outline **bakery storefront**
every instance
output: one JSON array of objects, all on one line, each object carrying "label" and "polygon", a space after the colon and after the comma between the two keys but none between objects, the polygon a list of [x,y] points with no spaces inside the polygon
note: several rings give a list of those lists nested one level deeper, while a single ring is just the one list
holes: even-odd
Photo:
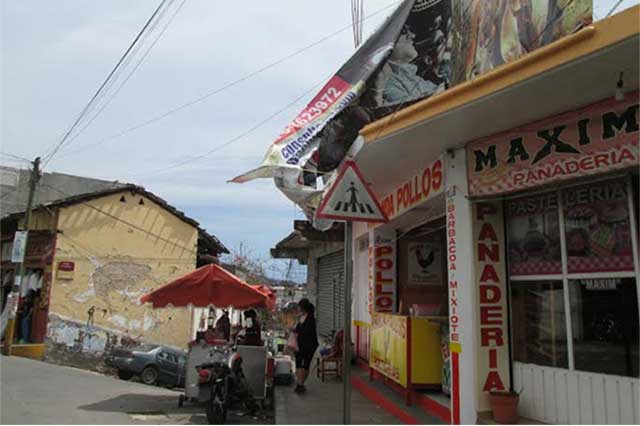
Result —
[{"label": "bakery storefront", "polygon": [[[468,144],[466,149],[469,195],[473,203],[473,235],[479,240],[474,248],[479,296],[480,350],[502,345],[509,348],[511,376],[514,390],[520,392],[519,415],[551,423],[638,423],[640,385],[639,320],[638,199],[639,134],[638,92],[626,93],[623,100],[609,99]],[[509,336],[497,336],[482,332],[496,325],[499,309],[492,302],[505,301],[509,320]],[[497,374],[484,380],[486,391],[509,387]]]}]

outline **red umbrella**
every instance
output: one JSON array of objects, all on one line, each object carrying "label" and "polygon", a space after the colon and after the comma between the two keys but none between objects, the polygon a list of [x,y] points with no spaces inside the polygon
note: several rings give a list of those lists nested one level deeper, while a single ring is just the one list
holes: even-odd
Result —
[{"label": "red umbrella", "polygon": [[233,307],[237,309],[245,309],[253,307],[272,307],[269,296],[245,282],[216,264],[209,264],[193,271],[139,298],[142,303],[152,303],[153,308],[161,308],[170,305],[177,307],[192,305],[196,307],[207,307],[211,305],[222,308],[227,307]]},{"label": "red umbrella", "polygon": [[268,286],[264,285],[253,285],[251,286],[255,288],[259,291],[264,294],[268,297],[268,303],[265,307],[269,309],[273,309],[275,307],[276,301],[276,295],[274,291]]}]

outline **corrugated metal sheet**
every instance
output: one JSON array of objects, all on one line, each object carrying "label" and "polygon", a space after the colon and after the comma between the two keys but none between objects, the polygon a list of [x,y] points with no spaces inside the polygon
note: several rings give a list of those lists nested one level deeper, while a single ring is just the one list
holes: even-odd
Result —
[{"label": "corrugated metal sheet", "polygon": [[344,297],[344,252],[343,250],[318,258],[318,290],[317,313],[318,331],[321,336],[328,336],[334,331],[340,328],[344,319],[343,299]]}]

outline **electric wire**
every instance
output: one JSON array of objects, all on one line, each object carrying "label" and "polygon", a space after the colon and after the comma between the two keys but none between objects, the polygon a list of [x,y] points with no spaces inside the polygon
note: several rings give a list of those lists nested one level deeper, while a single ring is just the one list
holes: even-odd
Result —
[{"label": "electric wire", "polygon": [[82,110],[74,122],[51,152],[45,156],[43,163],[43,169],[70,136],[73,131],[79,124],[95,101],[102,92],[105,87],[111,80],[114,75],[118,70],[129,54],[136,45],[149,26],[158,14],[161,9],[168,0],[161,0],[161,1],[151,16],[126,50],[114,67],[87,104]]},{"label": "electric wire", "polygon": [[[120,138],[125,135],[152,124],[178,112],[190,107],[227,90],[264,72],[314,47],[351,28],[352,28],[352,23],[335,31],[309,44],[286,55],[264,66],[246,74],[239,78],[217,88],[211,90],[189,101],[171,108],[164,112],[156,115],[122,130],[95,143],[89,146],[96,146]],[[393,6],[397,5],[401,1],[396,1],[362,18],[363,22],[383,12]]]},{"label": "electric wire", "polygon": [[[67,141],[65,146],[67,146],[79,137],[109,105],[132,76],[144,61],[150,52],[164,34],[186,2],[186,0],[183,0],[154,40],[147,49],[131,71],[129,72],[127,76],[103,104],[96,114],[71,138]],[[76,150],[59,155],[58,158],[63,158],[74,153],[81,152],[95,145],[101,144],[102,141],[85,145]]]},{"label": "electric wire", "polygon": [[13,154],[6,152],[0,152],[0,156],[1,155],[14,159],[16,161],[21,161],[30,163],[33,161],[23,157]]},{"label": "electric wire", "polygon": [[618,0],[618,1],[607,14],[605,17],[605,19],[610,17],[620,5],[623,1],[624,0]]},{"label": "electric wire", "polygon": [[193,162],[199,161],[224,148],[242,139],[255,131],[285,111],[292,107],[315,90],[319,86],[323,83],[328,80],[329,77],[323,79],[312,87],[278,110],[267,117],[261,120],[246,130],[235,136],[223,143],[198,156],[192,157],[182,161],[157,170],[146,173],[129,175],[131,177],[148,177],[163,173],[173,169],[179,168]]}]

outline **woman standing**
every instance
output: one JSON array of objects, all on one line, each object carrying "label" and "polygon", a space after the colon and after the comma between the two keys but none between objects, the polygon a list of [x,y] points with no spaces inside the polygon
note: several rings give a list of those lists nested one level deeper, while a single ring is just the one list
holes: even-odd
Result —
[{"label": "woman standing", "polygon": [[304,298],[298,302],[300,317],[295,328],[295,332],[297,336],[298,350],[295,355],[296,373],[297,382],[295,390],[296,393],[302,393],[306,391],[305,385],[313,357],[318,347],[318,343],[316,327],[316,323],[314,315],[315,310],[313,305],[308,299]]}]

